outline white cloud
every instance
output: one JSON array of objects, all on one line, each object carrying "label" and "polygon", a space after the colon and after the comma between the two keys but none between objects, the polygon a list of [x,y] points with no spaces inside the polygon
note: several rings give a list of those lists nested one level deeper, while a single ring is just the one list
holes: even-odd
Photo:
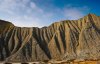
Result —
[{"label": "white cloud", "polygon": [[30,2],[30,6],[32,10],[33,9],[39,12],[43,12],[43,10],[36,6],[37,5],[33,2]]},{"label": "white cloud", "polygon": [[64,9],[64,13],[63,13],[65,17],[69,20],[76,20],[83,17],[85,15],[84,10],[86,13],[89,9],[89,8],[85,6],[83,7],[74,7],[70,5],[69,5]]},{"label": "white cloud", "polygon": [[85,12],[89,9],[86,7],[81,7],[83,8],[79,7],[75,7],[74,5],[74,7],[70,5],[66,5],[68,6],[63,8],[65,9],[57,8],[55,5],[53,8],[49,8],[49,4],[48,6],[44,6],[44,8],[40,8],[39,6],[43,7],[40,5],[38,6],[36,3],[31,0],[0,0],[0,19],[4,19],[5,20],[10,21],[16,25],[17,26],[19,26],[26,27],[24,26],[29,27],[40,27],[49,25],[55,21],[56,21],[60,20],[58,21],[65,19],[63,20],[68,19],[77,19],[85,15],[84,14],[83,12],[85,11]]},{"label": "white cloud", "polygon": [[[41,21],[37,18],[33,18],[28,16],[24,16],[23,18],[19,17],[14,18],[13,22],[14,21],[13,23],[18,26],[27,27],[38,27],[36,26],[41,27],[40,23],[37,22]],[[23,21],[23,22],[22,23],[22,21]]]},{"label": "white cloud", "polygon": [[[41,13],[39,14],[43,13],[43,10],[36,5],[35,3],[30,0],[2,0],[0,3],[0,13],[2,13],[6,14],[7,17],[5,18],[6,17],[2,17],[5,19],[3,20],[13,21],[11,22],[18,26],[23,26],[21,27],[25,26],[30,27],[35,26],[33,27],[37,26],[40,27],[43,25],[40,25],[40,21],[41,21],[38,16],[34,16],[38,14],[36,13]],[[3,16],[5,15],[1,15]]]},{"label": "white cloud", "polygon": [[36,6],[34,2],[31,2],[30,5],[31,8],[36,8]]}]

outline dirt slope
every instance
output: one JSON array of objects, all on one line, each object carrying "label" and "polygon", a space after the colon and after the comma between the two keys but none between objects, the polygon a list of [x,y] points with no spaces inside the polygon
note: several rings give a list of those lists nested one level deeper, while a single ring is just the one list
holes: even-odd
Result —
[{"label": "dirt slope", "polygon": [[78,20],[67,20],[59,22],[56,22],[47,27],[40,28],[34,27],[30,28],[26,27],[17,27],[12,24],[12,23],[2,20],[0,20],[0,61],[15,62],[21,62],[34,61],[38,61],[53,60],[51,59],[58,60],[92,60],[100,59],[100,17],[93,14],[88,14],[88,15]]}]

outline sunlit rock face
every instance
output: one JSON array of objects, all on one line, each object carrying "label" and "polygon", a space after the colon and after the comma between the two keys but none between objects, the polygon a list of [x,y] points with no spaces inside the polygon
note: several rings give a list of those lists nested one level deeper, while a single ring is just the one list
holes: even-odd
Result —
[{"label": "sunlit rock face", "polygon": [[34,27],[30,28],[26,27],[17,27],[15,26],[11,23],[3,20],[0,20],[0,61],[11,62],[22,62],[37,61],[54,60],[92,60],[100,59],[100,17],[93,14],[88,14],[88,15],[78,20],[67,20],[59,22],[56,22],[47,27],[40,28]]}]

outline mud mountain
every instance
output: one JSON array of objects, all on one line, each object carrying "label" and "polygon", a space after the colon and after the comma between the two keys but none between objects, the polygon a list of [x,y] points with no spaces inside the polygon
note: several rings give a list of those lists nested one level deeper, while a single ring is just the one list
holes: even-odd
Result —
[{"label": "mud mountain", "polygon": [[93,14],[88,14],[88,15],[78,20],[65,20],[60,22],[56,22],[47,27],[40,28],[34,27],[30,28],[24,27],[17,27],[12,24],[12,23],[2,20],[0,20],[0,61],[11,62],[20,62],[37,61],[54,60],[96,60],[100,59],[100,16],[97,16]]}]

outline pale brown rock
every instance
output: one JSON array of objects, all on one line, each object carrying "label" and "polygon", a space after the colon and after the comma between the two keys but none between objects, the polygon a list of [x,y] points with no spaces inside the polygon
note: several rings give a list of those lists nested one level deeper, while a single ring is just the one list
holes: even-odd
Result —
[{"label": "pale brown rock", "polygon": [[36,61],[40,61],[57,60],[70,60],[68,61],[81,60],[79,61],[83,60],[100,59],[100,17],[93,14],[88,14],[88,15],[78,20],[67,20],[59,22],[56,22],[47,27],[40,28],[34,27],[30,28],[24,27],[17,27],[12,24],[12,23],[2,20],[0,20],[0,61],[11,62],[21,62]]}]

